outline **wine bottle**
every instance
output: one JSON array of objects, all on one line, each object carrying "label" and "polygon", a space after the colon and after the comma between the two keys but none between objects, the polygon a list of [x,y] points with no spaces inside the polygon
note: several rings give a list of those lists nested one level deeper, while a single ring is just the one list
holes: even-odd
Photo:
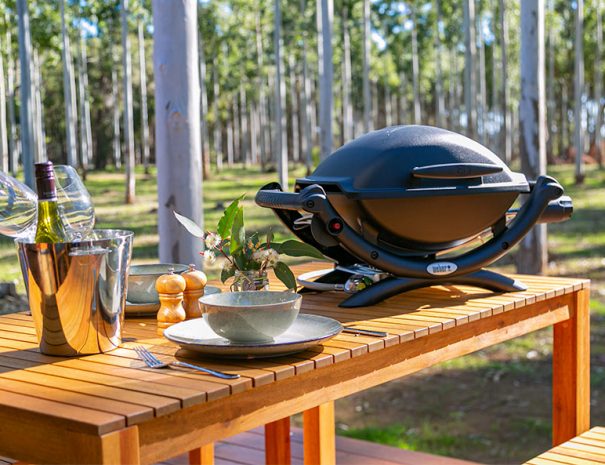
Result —
[{"label": "wine bottle", "polygon": [[38,213],[37,228],[35,238],[35,243],[47,243],[68,242],[68,236],[66,232],[58,209],[57,194],[55,180],[55,176],[52,162],[35,163],[36,186],[38,195]]}]

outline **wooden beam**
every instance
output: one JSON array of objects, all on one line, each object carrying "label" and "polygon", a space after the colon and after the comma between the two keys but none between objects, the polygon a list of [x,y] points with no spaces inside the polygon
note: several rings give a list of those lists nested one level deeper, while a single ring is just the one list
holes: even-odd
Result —
[{"label": "wooden beam", "polygon": [[590,425],[590,310],[589,305],[590,291],[587,287],[573,294],[573,299],[570,318],[555,325],[553,333],[553,445],[558,445],[588,430]]},{"label": "wooden beam", "polygon": [[189,461],[189,465],[214,465],[214,443],[210,443],[205,445],[198,448],[192,450],[188,452]]},{"label": "wooden beam", "polygon": [[265,443],[266,465],[289,465],[291,461],[290,428],[290,416],[265,424]]},{"label": "wooden beam", "polygon": [[335,429],[334,402],[331,401],[308,410],[303,413],[303,427],[304,465],[335,465],[336,460]]}]

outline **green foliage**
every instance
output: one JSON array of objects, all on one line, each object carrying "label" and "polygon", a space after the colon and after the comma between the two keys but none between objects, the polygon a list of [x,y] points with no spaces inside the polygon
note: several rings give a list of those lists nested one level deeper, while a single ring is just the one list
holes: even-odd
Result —
[{"label": "green foliage", "polygon": [[246,196],[243,194],[236,199],[228,206],[223,215],[220,219],[217,226],[217,234],[222,238],[227,237],[233,226],[234,221],[237,213],[239,209],[239,202]]},{"label": "green foliage", "polygon": [[284,262],[279,261],[274,265],[274,270],[275,274],[280,281],[289,289],[296,289],[297,285],[296,279],[293,273],[289,267]]}]

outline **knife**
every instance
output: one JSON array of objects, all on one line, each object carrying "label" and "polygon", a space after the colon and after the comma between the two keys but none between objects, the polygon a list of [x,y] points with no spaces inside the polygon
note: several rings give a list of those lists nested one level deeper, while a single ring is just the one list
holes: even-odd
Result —
[{"label": "knife", "polygon": [[378,337],[387,337],[388,333],[386,332],[361,329],[350,327],[344,327],[342,332],[349,333],[359,335],[364,335]]}]

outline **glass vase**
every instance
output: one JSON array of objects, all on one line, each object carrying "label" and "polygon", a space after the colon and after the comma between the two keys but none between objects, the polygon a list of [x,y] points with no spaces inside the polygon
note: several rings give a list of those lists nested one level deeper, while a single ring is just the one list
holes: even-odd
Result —
[{"label": "glass vase", "polygon": [[252,291],[269,291],[269,281],[266,271],[252,270],[243,271],[235,270],[234,280],[231,286],[231,292]]}]

